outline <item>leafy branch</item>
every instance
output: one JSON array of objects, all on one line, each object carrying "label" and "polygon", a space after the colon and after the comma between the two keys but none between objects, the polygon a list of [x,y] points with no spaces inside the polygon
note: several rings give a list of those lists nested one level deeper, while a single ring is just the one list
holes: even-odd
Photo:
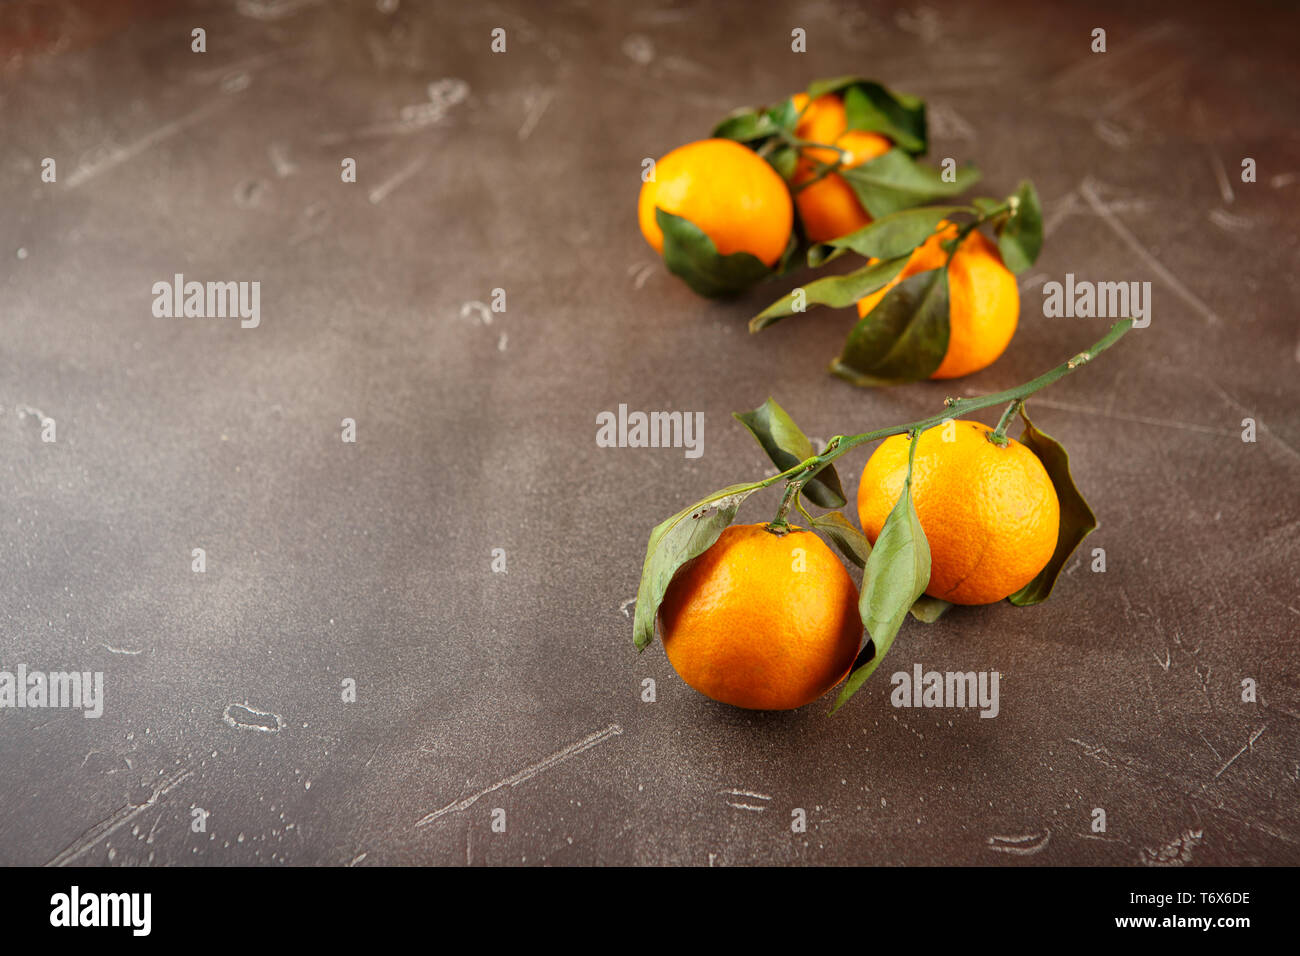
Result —
[{"label": "leafy branch", "polygon": [[[1132,319],[1122,319],[1088,349],[1024,384],[985,396],[946,399],[941,413],[907,424],[830,438],[822,452],[811,453],[812,445],[788,414],[770,399],[757,410],[738,416],[781,470],[770,477],[721,489],[657,525],[650,536],[636,603],[634,643],[641,650],[654,639],[656,614],[676,571],[709,548],[734,518],[742,502],[756,491],[785,482],[780,508],[769,526],[779,532],[787,529],[790,510],[797,509],[815,530],[825,534],[846,558],[865,570],[859,610],[870,638],[834,706],[838,709],[876,669],[909,611],[919,619],[930,623],[947,609],[947,603],[923,596],[930,576],[929,548],[911,500],[911,469],[917,441],[911,443],[905,486],[874,545],[837,510],[846,502],[832,463],[856,447],[902,433],[918,436],[928,429],[973,412],[1007,403],[997,427],[988,440],[1006,442],[1005,430],[1017,414],[1026,424],[1022,442],[1042,461],[1062,505],[1057,549],[1038,577],[1008,600],[1019,606],[1045,601],[1064,563],[1087,534],[1096,527],[1096,518],[1073,483],[1064,447],[1032,425],[1025,409],[1025,399],[1093,360],[1130,331]],[[800,500],[806,489],[810,498],[831,510],[823,516],[811,516]]]}]

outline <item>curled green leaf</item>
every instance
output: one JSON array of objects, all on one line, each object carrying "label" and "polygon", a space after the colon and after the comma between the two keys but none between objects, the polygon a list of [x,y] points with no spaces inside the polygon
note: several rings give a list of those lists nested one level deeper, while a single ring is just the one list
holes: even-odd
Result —
[{"label": "curled green leaf", "polygon": [[845,558],[860,568],[864,568],[872,550],[870,543],[866,536],[846,519],[840,511],[830,511],[822,515],[811,518],[810,522],[812,529],[828,537]]},{"label": "curled green leaf", "polygon": [[902,492],[886,520],[865,565],[859,604],[860,615],[876,651],[871,660],[854,669],[838,694],[832,712],[843,706],[874,672],[889,649],[909,610],[928,586],[931,569],[930,550],[913,503],[911,493],[912,462],[917,441],[914,435],[911,439],[908,469]]},{"label": "curled green leaf", "polygon": [[641,651],[653,641],[657,614],[667,589],[678,570],[687,562],[700,555],[717,541],[723,530],[732,523],[741,504],[749,495],[762,486],[761,482],[729,486],[716,492],[667,519],[654,528],[650,536],[635,605],[634,630],[634,645]]},{"label": "curled green leaf", "polygon": [[[753,435],[780,471],[785,471],[817,454],[811,442],[782,407],[769,397],[763,405],[753,411],[733,414]],[[803,486],[802,493],[820,507],[831,509],[842,507],[846,502],[842,486],[834,466],[828,464]]]},{"label": "curled green leaf", "polygon": [[1013,208],[1010,215],[1001,226],[998,233],[998,248],[1004,264],[1014,273],[1019,274],[1030,268],[1036,260],[1041,249],[1043,238],[1042,232],[1043,224],[1042,209],[1034,186],[1028,179],[1021,182],[1016,192],[1010,199]]},{"label": "curled green leaf", "polygon": [[823,305],[833,307],[846,307],[864,296],[883,288],[901,272],[907,261],[907,256],[867,264],[850,273],[824,277],[796,288],[750,320],[750,332],[758,332],[783,318],[806,311],[808,305]]},{"label": "curled green leaf", "polygon": [[902,210],[877,219],[853,233],[810,247],[807,257],[809,266],[815,267],[834,258],[835,252],[850,250],[868,258],[882,260],[906,256],[932,236],[940,222],[959,212],[970,211],[970,207],[948,205],[944,206],[928,206]]},{"label": "curled green leaf", "polygon": [[892,385],[925,379],[939,367],[947,351],[949,336],[949,305],[947,267],[915,274],[894,286],[868,314],[860,319],[850,334],[839,358],[832,363],[831,372],[858,386]]},{"label": "curled green leaf", "polygon": [[1031,450],[1043,464],[1054,486],[1060,506],[1060,520],[1055,551],[1045,567],[1029,584],[1008,598],[1013,605],[1022,606],[1040,603],[1048,598],[1061,571],[1077,547],[1098,525],[1096,516],[1076,486],[1070,471],[1068,454],[1060,442],[1034,427],[1023,404],[1019,411],[1025,427],[1018,440]]},{"label": "curled green leaf", "polygon": [[683,279],[698,294],[708,297],[733,295],[774,274],[761,260],[747,252],[738,252],[727,255],[720,254],[713,241],[697,226],[686,219],[656,208],[656,219],[663,233],[663,259],[669,271]]},{"label": "curled green leaf", "polygon": [[860,165],[839,170],[838,174],[850,185],[864,208],[875,219],[937,199],[955,196],[969,188],[981,177],[978,170],[969,163],[956,169],[952,181],[946,180],[941,170],[917,162],[904,150],[897,147]]}]

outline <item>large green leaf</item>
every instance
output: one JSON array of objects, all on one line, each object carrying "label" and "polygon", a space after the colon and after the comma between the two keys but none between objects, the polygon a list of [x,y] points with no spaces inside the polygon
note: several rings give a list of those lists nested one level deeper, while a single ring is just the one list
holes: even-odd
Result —
[{"label": "large green leaf", "polygon": [[725,255],[719,253],[712,239],[690,221],[657,208],[655,216],[664,236],[663,257],[668,270],[683,279],[696,292],[709,298],[735,294],[774,273],[761,260],[746,251]]},{"label": "large green leaf", "polygon": [[1008,598],[1011,603],[1020,606],[1032,605],[1046,600],[1065,564],[1078,546],[1098,525],[1096,516],[1077,488],[1070,471],[1068,453],[1058,441],[1037,429],[1028,417],[1026,409],[1022,404],[1020,412],[1025,428],[1018,440],[1031,450],[1043,464],[1054,486],[1060,505],[1060,520],[1055,551],[1045,567],[1029,584]]},{"label": "large green leaf", "polygon": [[1016,274],[1021,274],[1033,265],[1041,251],[1043,220],[1041,206],[1034,186],[1028,179],[1021,182],[1012,199],[1014,206],[1013,214],[1003,223],[998,233],[998,244],[999,252],[1006,267]]},{"label": "large green leaf", "polygon": [[941,221],[960,211],[969,211],[969,207],[948,205],[944,206],[928,206],[901,210],[875,220],[858,230],[841,237],[811,246],[807,256],[808,265],[814,268],[834,258],[841,252],[850,250],[868,258],[889,259],[908,255],[932,236]]},{"label": "large green leaf", "polygon": [[[850,273],[823,277],[793,290],[750,320],[750,332],[758,332],[783,318],[806,310],[809,305],[822,305],[839,308],[849,306],[864,296],[883,288],[901,272],[907,261],[907,256],[867,264]],[[802,296],[803,309],[796,309]]]},{"label": "large green leaf", "polygon": [[969,188],[981,177],[978,171],[971,163],[957,168],[952,182],[945,181],[939,169],[918,163],[904,150],[897,147],[861,165],[839,170],[838,174],[851,186],[860,202],[873,218],[880,218],[900,210],[920,205],[935,199],[955,196]]},{"label": "large green leaf", "polygon": [[917,97],[891,91],[877,82],[855,76],[845,76],[813,82],[805,91],[811,101],[827,93],[840,93],[844,98],[849,129],[876,132],[886,136],[901,148],[914,155],[923,154],[927,148],[927,125],[924,100]]},{"label": "large green leaf", "polygon": [[832,363],[831,372],[859,386],[897,384],[925,379],[939,367],[947,351],[949,335],[947,267],[915,274],[894,286],[868,314],[860,319],[850,334],[839,358]]},{"label": "large green leaf", "polygon": [[740,142],[747,142],[767,137],[776,133],[778,128],[767,111],[747,107],[732,112],[715,127],[712,134],[713,137],[731,139]]},{"label": "large green leaf", "polygon": [[757,482],[735,485],[722,489],[671,517],[655,527],[650,536],[635,605],[634,642],[639,651],[653,642],[657,613],[670,583],[682,565],[701,554],[717,541],[723,530],[731,524],[741,503],[762,484]]},{"label": "large green leaf", "polygon": [[[780,471],[785,471],[817,454],[811,442],[782,407],[769,397],[761,407],[746,413],[733,413],[734,417],[747,427]],[[843,507],[846,501],[841,483],[833,465],[827,465],[803,487],[802,493],[820,507],[831,509]]]},{"label": "large green leaf", "polygon": [[[869,539],[839,511],[831,511],[811,519],[812,528],[822,533],[834,543],[844,557],[860,568],[864,568],[872,549]],[[911,604],[910,613],[915,619],[924,623],[933,623],[954,605],[947,602],[922,594]]]},{"label": "large green leaf", "polygon": [[792,99],[788,98],[769,108],[744,107],[731,112],[714,128],[712,135],[717,138],[724,138],[746,143],[752,143],[776,134],[783,129],[792,130],[798,117]]},{"label": "large green leaf", "polygon": [[859,604],[860,615],[874,647],[873,657],[854,669],[838,694],[832,712],[842,706],[874,672],[889,649],[909,610],[928,586],[931,569],[930,550],[913,503],[911,493],[912,458],[917,441],[913,436],[909,453],[908,473],[901,493],[883,526],[865,566]]},{"label": "large green leaf", "polygon": [[848,560],[860,568],[864,567],[872,550],[870,543],[866,536],[846,519],[840,511],[831,511],[822,515],[810,518],[812,528],[828,537]]}]

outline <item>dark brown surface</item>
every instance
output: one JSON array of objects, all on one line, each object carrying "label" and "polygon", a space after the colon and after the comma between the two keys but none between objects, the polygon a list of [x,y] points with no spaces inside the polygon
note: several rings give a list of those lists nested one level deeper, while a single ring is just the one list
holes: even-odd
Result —
[{"label": "dark brown surface", "polygon": [[[436,4],[249,2],[96,15],[92,5],[46,4],[64,15],[13,28],[26,3],[5,4],[0,85],[0,575],[0,668],[103,670],[106,715],[0,710],[0,863],[228,863],[1278,863],[1300,863],[1300,728],[1296,258],[1300,84],[1291,47],[1300,19],[1290,5],[1171,6],[1018,4]],[[933,414],[949,392],[986,393],[1021,382],[1101,336],[1107,320],[1042,318],[1040,283],[1065,275],[1153,282],[1152,324],[1033,403],[1039,425],[1071,449],[1076,478],[1100,515],[1106,574],[1075,558],[1046,606],[965,608],[930,628],[908,622],[881,672],[844,712],[746,713],[704,700],[677,680],[658,645],[636,656],[628,613],[650,527],[709,490],[766,473],[763,455],[729,414],[775,396],[813,436],[859,431]],[[1030,176],[1043,196],[1049,235],[1039,264],[1024,277],[1021,331],[997,365],[960,383],[860,392],[824,374],[851,317],[819,311],[751,338],[743,321],[785,287],[769,286],[734,304],[704,302],[663,271],[634,225],[641,160],[704,134],[732,106],[777,99],[818,76],[863,73],[930,101],[934,157],[978,161],[991,196]],[[941,670],[999,670],[1001,714],[892,709],[887,674],[919,663]],[[262,326],[153,317],[151,285],[174,275],[262,282]],[[595,415],[618,406],[705,412],[705,454],[595,447]],[[469,92],[422,127],[399,119],[447,77]],[[284,718],[277,734],[231,727],[222,712],[244,703]],[[509,310],[486,321],[475,307],[504,287]],[[44,444],[33,408],[57,420],[57,443]],[[809,53],[788,52],[793,26],[808,30]],[[1094,26],[1108,29],[1109,53],[1088,52]],[[763,521],[776,500],[747,505],[741,520]],[[207,29],[208,53],[189,52],[191,27]],[[359,183],[339,182],[342,157],[357,159]],[[1240,182],[1241,157],[1258,160],[1259,182]],[[507,29],[508,53],[488,52],[492,28]],[[851,498],[865,455],[841,469]],[[57,158],[59,183],[40,183],[44,156]],[[210,811],[207,834],[191,832],[192,807]],[[358,421],[357,445],[338,440],[343,417]],[[1108,811],[1107,833],[1089,832],[1092,808]],[[207,549],[207,573],[190,572],[192,547]],[[1241,703],[1245,677],[1258,680],[1260,703]],[[1244,417],[1259,421],[1258,443],[1240,441]],[[344,677],[358,681],[358,703],[339,701]],[[807,810],[808,833],[790,832],[792,809]],[[508,573],[491,574],[492,548],[506,550]],[[506,833],[491,832],[492,809],[506,809]],[[640,701],[644,678],[657,680],[657,702]]]}]

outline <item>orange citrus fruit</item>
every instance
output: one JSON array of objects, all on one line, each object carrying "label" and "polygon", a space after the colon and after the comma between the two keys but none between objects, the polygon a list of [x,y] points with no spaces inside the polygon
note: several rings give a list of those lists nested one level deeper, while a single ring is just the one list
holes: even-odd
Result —
[{"label": "orange citrus fruit", "polygon": [[[1015,276],[1003,263],[996,246],[977,230],[972,230],[953,255],[949,270],[949,344],[943,360],[930,377],[934,379],[954,378],[984,369],[999,357],[1012,339],[1018,323],[1019,293]],[[957,225],[942,221],[935,234],[914,250],[901,273],[885,287],[859,300],[857,305],[859,316],[866,316],[892,287],[912,275],[944,266],[948,254],[939,243],[956,235]]]},{"label": "orange citrus fruit", "polygon": [[841,97],[832,93],[824,94],[809,104],[807,94],[798,92],[792,98],[795,111],[799,118],[796,124],[795,133],[799,138],[817,143],[831,144],[847,130],[846,108]]},{"label": "orange citrus fruit", "polygon": [[793,527],[780,536],[763,524],[729,526],[709,549],[679,570],[668,589],[660,609],[660,630],[669,662],[688,685],[711,698],[743,708],[773,710],[795,709],[817,699],[846,676],[858,651],[862,633],[856,587],[843,565],[815,533]]},{"label": "orange citrus fruit", "polygon": [[848,131],[833,140],[834,145],[845,151],[842,155],[831,149],[811,148],[804,150],[793,180],[796,186],[808,183],[795,192],[795,203],[806,235],[812,242],[821,242],[847,235],[869,224],[872,220],[848,182],[834,172],[815,180],[819,163],[833,164],[837,159],[844,168],[852,168],[889,151],[892,145],[889,140],[878,134],[860,131]]},{"label": "orange citrus fruit", "polygon": [[[932,569],[927,595],[957,604],[992,604],[1014,593],[1034,579],[1052,557],[1057,543],[1060,508],[1055,489],[1042,463],[1028,448],[1011,438],[1001,447],[986,438],[993,430],[980,422],[957,420],[950,426],[934,426],[921,434],[913,461],[912,499],[930,548]],[[898,434],[882,442],[865,466],[858,492],[858,509],[862,528],[873,544],[901,493],[907,470],[910,437]]]},{"label": "orange citrus fruit", "polygon": [[662,253],[663,235],[655,216],[656,208],[688,220],[704,232],[723,255],[747,251],[768,266],[774,266],[786,250],[793,224],[793,206],[786,182],[763,158],[739,143],[723,139],[706,139],[683,145],[656,161],[654,180],[643,183],[638,204],[640,230],[653,248]]}]

